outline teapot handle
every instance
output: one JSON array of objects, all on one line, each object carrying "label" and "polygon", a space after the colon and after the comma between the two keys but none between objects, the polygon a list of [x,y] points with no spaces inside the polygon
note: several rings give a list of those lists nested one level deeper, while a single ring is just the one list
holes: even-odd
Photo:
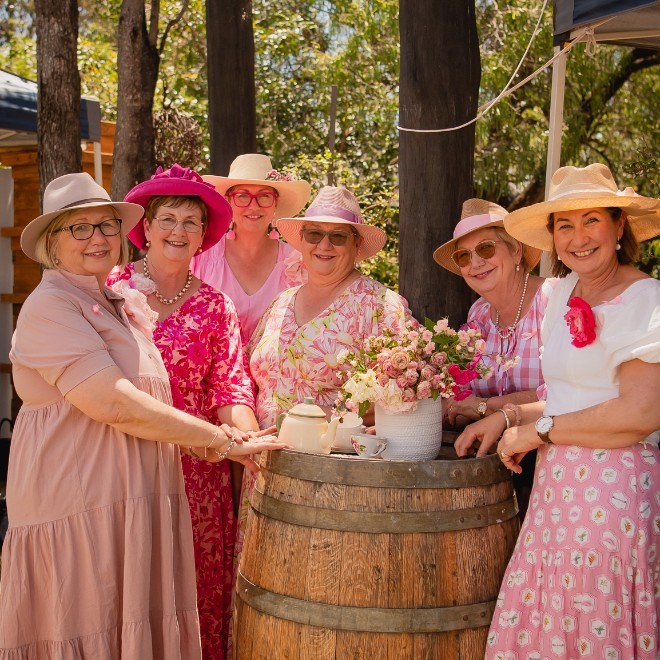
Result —
[{"label": "teapot handle", "polygon": [[276,417],[275,426],[276,424],[276,430],[278,433],[280,432],[282,423],[285,417],[287,417],[287,413],[283,412]]}]

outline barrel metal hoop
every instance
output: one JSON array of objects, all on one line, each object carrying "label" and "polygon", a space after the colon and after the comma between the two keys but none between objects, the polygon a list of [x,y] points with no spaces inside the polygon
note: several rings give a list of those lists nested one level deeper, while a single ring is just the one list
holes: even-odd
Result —
[{"label": "barrel metal hoop", "polygon": [[258,512],[271,519],[300,526],[340,531],[368,533],[408,533],[441,532],[484,527],[504,522],[516,516],[518,512],[515,498],[488,505],[465,509],[438,511],[394,512],[376,512],[326,509],[289,502],[274,498],[255,489],[250,500],[252,507]]},{"label": "barrel metal hoop", "polygon": [[268,591],[250,582],[239,570],[237,578],[237,594],[246,605],[265,614],[296,623],[334,630],[382,633],[440,633],[450,631],[484,627],[490,624],[496,603],[494,600],[468,605],[444,607],[412,609],[360,607],[337,605],[309,601]]},{"label": "barrel metal hoop", "polygon": [[357,460],[353,457],[333,455],[322,456],[287,450],[283,450],[276,452],[269,452],[263,469],[273,473],[313,482],[343,484],[380,488],[433,488],[454,488],[486,486],[510,480],[511,474],[496,454],[464,460],[403,461]]}]

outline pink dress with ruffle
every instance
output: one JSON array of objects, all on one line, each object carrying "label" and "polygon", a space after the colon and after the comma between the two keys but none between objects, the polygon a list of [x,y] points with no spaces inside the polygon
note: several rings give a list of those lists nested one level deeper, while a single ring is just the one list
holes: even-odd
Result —
[{"label": "pink dress with ruffle", "polygon": [[[154,340],[160,351],[169,375],[174,405],[179,409],[215,424],[220,424],[217,414],[218,407],[239,403],[254,408],[254,394],[240,337],[237,317],[231,299],[203,282],[198,291],[169,316],[155,325]],[[213,464],[182,454],[183,473],[192,517],[197,575],[197,597],[204,657],[208,660],[220,660],[226,657],[231,611],[231,594],[233,575],[233,558],[236,524],[233,508],[229,460]],[[130,278],[134,271],[134,264],[129,264],[121,274],[113,273],[110,281]]]}]

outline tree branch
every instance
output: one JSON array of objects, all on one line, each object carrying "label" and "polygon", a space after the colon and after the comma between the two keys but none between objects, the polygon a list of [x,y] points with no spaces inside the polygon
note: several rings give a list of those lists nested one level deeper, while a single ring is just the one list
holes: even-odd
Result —
[{"label": "tree branch", "polygon": [[187,9],[189,4],[189,0],[183,0],[181,8],[178,14],[172,19],[168,22],[163,33],[163,34],[159,48],[159,54],[162,55],[170,29],[180,22]]}]

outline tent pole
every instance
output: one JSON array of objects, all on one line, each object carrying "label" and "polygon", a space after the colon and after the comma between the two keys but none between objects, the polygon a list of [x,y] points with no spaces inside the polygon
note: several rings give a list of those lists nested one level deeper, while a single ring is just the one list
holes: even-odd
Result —
[{"label": "tent pole", "polygon": [[94,177],[97,184],[103,187],[102,161],[101,152],[101,141],[93,141],[94,167]]},{"label": "tent pole", "polygon": [[[548,137],[548,148],[546,166],[545,198],[547,198],[551,177],[561,164],[561,144],[562,138],[563,116],[567,52],[563,52],[553,64],[552,83]],[[550,276],[550,257],[549,253],[544,253],[541,262],[541,276]],[[555,54],[561,50],[561,46],[555,46]]]}]

